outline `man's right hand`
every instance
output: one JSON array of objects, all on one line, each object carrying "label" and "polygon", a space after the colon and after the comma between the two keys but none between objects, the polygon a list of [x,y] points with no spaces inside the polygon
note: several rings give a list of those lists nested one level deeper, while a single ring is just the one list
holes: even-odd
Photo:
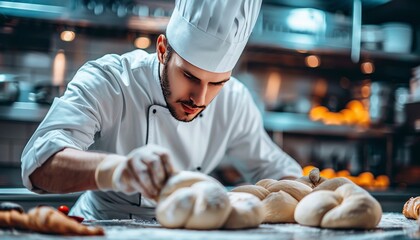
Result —
[{"label": "man's right hand", "polygon": [[107,191],[107,190],[118,191],[128,194],[138,192],[151,199],[156,199],[160,191],[169,177],[173,172],[173,168],[170,162],[170,158],[169,151],[162,147],[155,145],[148,145],[135,149],[126,156],[111,154],[106,157],[97,167],[95,173],[95,180],[97,185],[100,190]]}]

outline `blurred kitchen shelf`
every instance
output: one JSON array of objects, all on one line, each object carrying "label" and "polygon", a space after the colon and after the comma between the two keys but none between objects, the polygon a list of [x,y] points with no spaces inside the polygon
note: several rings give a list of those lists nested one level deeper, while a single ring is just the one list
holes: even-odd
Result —
[{"label": "blurred kitchen shelf", "polygon": [[11,121],[36,122],[41,122],[46,115],[51,105],[47,105],[29,102],[15,102],[10,104],[4,105],[0,105],[0,120]]},{"label": "blurred kitchen shelf", "polygon": [[[285,45],[281,43],[269,44],[261,44],[251,40],[244,53],[241,62],[246,69],[256,69],[271,68],[284,69],[296,71],[305,71],[309,74],[318,74],[323,76],[338,77],[345,77],[351,80],[357,81],[368,78],[374,81],[386,81],[404,84],[407,84],[408,80],[412,77],[412,68],[416,67],[420,65],[420,53],[393,53],[376,50],[362,50],[359,63],[352,62],[350,55],[350,48],[343,48],[323,46],[319,46],[308,49],[299,49],[298,46]],[[321,64],[316,68],[306,67],[305,60],[308,55],[317,55],[321,60]],[[366,75],[362,72],[360,64],[366,61],[374,62],[375,69],[374,73]]]},{"label": "blurred kitchen shelf", "polygon": [[[250,55],[246,60],[253,61],[251,60],[258,61],[277,60],[282,55],[290,55],[306,57],[313,54],[325,57],[338,57],[343,58],[342,61],[346,59],[349,64],[353,64],[350,58],[351,49],[350,46],[346,47],[341,47],[325,45],[318,45],[302,49],[302,44],[298,45],[290,43],[285,43],[277,41],[268,44],[267,40],[260,41],[258,36],[250,39],[250,43],[246,49],[246,53]],[[371,50],[361,49],[361,59],[366,59],[382,61],[388,61],[409,64],[415,66],[420,65],[420,53],[401,53],[387,52],[380,50]]]},{"label": "blurred kitchen shelf", "polygon": [[394,61],[401,61],[405,62],[410,63],[420,64],[420,56],[419,54],[409,53],[398,53],[388,52],[376,50],[364,50],[362,49],[361,53],[361,57],[364,58],[368,58],[381,60]]},{"label": "blurred kitchen shelf", "polygon": [[279,112],[265,112],[263,116],[265,129],[269,131],[300,134],[313,135],[333,136],[351,138],[382,138],[395,132],[390,128],[367,129],[359,127],[349,126],[326,125],[320,122],[311,121],[306,114],[289,113]]}]

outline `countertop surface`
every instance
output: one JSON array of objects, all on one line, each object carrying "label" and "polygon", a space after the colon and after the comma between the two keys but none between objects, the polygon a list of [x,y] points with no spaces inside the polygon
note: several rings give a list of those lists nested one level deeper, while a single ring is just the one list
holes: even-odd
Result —
[{"label": "countertop surface", "polygon": [[[157,223],[134,220],[117,220],[85,221],[84,224],[89,225],[98,225],[104,227],[106,236],[101,237],[88,237],[88,239],[133,239],[140,240],[169,239],[173,240],[204,239],[216,239],[227,240],[234,239],[245,240],[250,239],[254,240],[281,239],[364,239],[368,240],[377,239],[420,239],[420,232],[418,223],[414,220],[407,219],[400,213],[384,213],[380,223],[376,229],[364,231],[362,230],[340,230],[322,229],[302,226],[297,224],[261,224],[259,228],[253,229],[231,231],[233,230],[227,230],[202,231],[179,229],[167,229],[163,228]],[[65,237],[25,232],[13,230],[0,230],[0,239],[78,239],[82,237]]]}]

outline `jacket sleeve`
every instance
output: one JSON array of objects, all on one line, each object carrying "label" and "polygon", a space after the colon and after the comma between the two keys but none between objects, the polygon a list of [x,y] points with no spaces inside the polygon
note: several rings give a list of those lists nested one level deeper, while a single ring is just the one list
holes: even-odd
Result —
[{"label": "jacket sleeve", "polygon": [[29,177],[32,172],[43,164],[50,157],[57,152],[65,148],[73,148],[81,150],[87,150],[94,141],[95,134],[99,133],[104,122],[110,121],[110,111],[115,105],[118,100],[118,86],[110,80],[114,77],[99,64],[92,62],[82,67],[76,74],[73,79],[68,85],[67,89],[63,96],[55,99],[46,116],[40,124],[28,142],[23,151],[21,160],[22,164],[22,178],[24,186],[35,192],[44,193],[39,189],[34,189]]},{"label": "jacket sleeve", "polygon": [[261,114],[254,102],[248,90],[243,88],[235,107],[232,111],[234,115],[232,118],[235,126],[230,139],[227,154],[230,159],[234,159],[233,162],[234,166],[238,168],[247,180],[254,183],[265,178],[280,179],[286,176],[300,177],[302,174],[302,170],[299,164],[275,144],[268,135],[264,128]]}]

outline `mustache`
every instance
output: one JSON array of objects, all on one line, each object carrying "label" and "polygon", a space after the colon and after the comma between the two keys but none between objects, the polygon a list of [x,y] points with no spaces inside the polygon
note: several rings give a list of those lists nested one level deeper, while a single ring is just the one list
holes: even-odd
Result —
[{"label": "mustache", "polygon": [[181,103],[188,106],[188,107],[193,108],[198,108],[205,109],[206,107],[205,105],[199,106],[195,104],[192,100],[178,100],[177,102]]}]

